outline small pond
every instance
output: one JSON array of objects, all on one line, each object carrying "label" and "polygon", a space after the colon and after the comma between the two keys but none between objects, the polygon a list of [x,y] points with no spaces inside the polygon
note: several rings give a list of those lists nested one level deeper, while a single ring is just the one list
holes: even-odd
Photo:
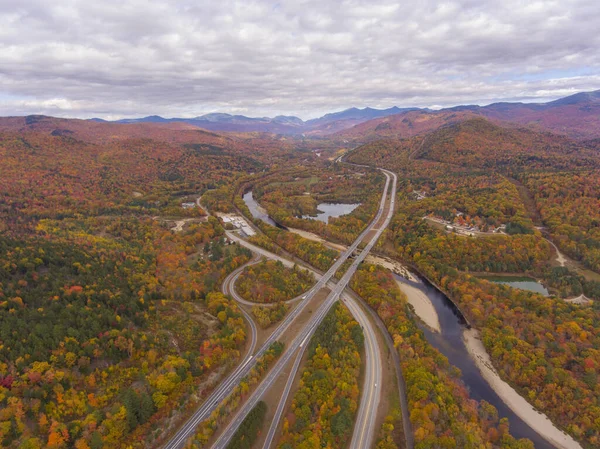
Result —
[{"label": "small pond", "polygon": [[491,282],[508,285],[514,288],[530,291],[541,294],[545,296],[549,296],[549,291],[540,283],[534,279],[529,277],[515,276],[480,276],[480,278],[484,279]]},{"label": "small pond", "polygon": [[355,210],[361,203],[352,204],[332,203],[322,203],[317,206],[318,214],[315,216],[305,215],[301,218],[308,219],[315,219],[323,222],[327,224],[330,217],[337,217],[348,214]]}]

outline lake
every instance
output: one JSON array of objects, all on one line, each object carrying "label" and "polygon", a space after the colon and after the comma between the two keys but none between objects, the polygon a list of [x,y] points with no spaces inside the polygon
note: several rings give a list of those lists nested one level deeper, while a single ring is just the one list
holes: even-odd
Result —
[{"label": "lake", "polygon": [[361,204],[359,203],[353,204],[331,203],[322,203],[317,206],[318,214],[315,216],[305,215],[301,218],[306,219],[313,219],[321,221],[327,224],[330,217],[337,217],[351,213],[354,210]]}]

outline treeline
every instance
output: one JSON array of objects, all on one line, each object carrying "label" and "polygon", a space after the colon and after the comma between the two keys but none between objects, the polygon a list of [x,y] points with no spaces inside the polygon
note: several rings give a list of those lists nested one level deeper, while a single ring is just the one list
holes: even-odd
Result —
[{"label": "treeline", "polygon": [[250,449],[256,440],[263,425],[267,409],[265,402],[260,401],[249,413],[243,421],[238,429],[234,434],[231,441],[227,446],[227,449]]},{"label": "treeline", "polygon": [[318,269],[325,271],[332,265],[339,254],[334,250],[327,247],[319,242],[312,241],[302,237],[297,234],[281,230],[267,225],[260,227],[266,235],[258,234],[249,238],[249,241],[257,245],[274,252],[278,252],[278,246]]},{"label": "treeline", "polygon": [[[478,402],[469,398],[468,392],[460,377],[460,372],[448,362],[447,358],[430,345],[412,317],[405,297],[396,284],[390,272],[377,266],[363,264],[352,279],[351,286],[378,314],[386,325],[400,354],[416,447],[421,449],[432,448],[478,448],[482,447],[532,449],[534,445],[528,440],[516,440],[510,435],[508,421],[498,417],[497,410],[490,404],[484,401]],[[392,417],[387,420],[383,436],[378,443],[378,448],[392,449],[403,446],[394,432],[394,427],[401,427],[400,416]]]},{"label": "treeline", "polygon": [[269,307],[253,306],[251,310],[252,315],[255,317],[259,325],[263,328],[268,328],[272,324],[276,323],[282,320],[287,312],[289,306],[284,303],[282,303]]},{"label": "treeline", "polygon": [[354,420],[358,404],[359,390],[358,381],[361,363],[360,353],[363,349],[363,335],[359,324],[353,320],[348,310],[337,302],[323,320],[309,344],[308,351],[308,360],[303,370],[299,388],[294,396],[290,418],[284,418],[282,435],[278,445],[279,449],[300,449],[318,447],[344,447],[351,437]]},{"label": "treeline", "polygon": [[250,265],[241,273],[236,282],[235,288],[240,295],[246,300],[260,303],[273,303],[290,300],[298,296],[309,289],[314,282],[314,278],[311,273],[296,266],[290,269],[284,266],[281,261],[266,260],[256,264]]}]

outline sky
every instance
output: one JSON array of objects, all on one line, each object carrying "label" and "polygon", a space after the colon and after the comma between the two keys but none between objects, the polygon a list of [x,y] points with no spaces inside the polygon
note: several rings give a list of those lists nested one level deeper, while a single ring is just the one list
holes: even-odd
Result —
[{"label": "sky", "polygon": [[404,2],[397,0],[335,1],[329,0],[258,1],[246,0],[181,0],[159,1],[125,0],[0,0],[0,116],[40,114],[67,117],[118,119],[156,114],[168,117],[192,117],[215,111],[257,116],[295,115],[305,119],[352,107],[441,107],[462,104],[488,104],[499,100],[535,102],[547,101],[578,92],[600,89],[600,2],[596,0],[525,1],[505,0],[477,0]]}]

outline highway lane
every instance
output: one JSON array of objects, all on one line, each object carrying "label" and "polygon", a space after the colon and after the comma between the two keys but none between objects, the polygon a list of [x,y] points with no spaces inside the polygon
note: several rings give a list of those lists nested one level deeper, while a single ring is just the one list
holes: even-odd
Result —
[{"label": "highway lane", "polygon": [[[235,280],[237,277],[247,266],[255,264],[259,262],[259,258],[255,257],[253,260],[239,267],[227,276],[223,282],[222,287],[222,293],[226,295],[235,293],[234,286]],[[242,362],[245,363],[249,361],[256,348],[257,338],[257,328],[253,319],[242,307],[238,307],[241,312],[248,323],[251,331],[250,340],[250,345],[246,355]]]},{"label": "highway lane", "polygon": [[[361,390],[362,392],[361,400],[356,418],[356,423],[349,449],[369,448],[373,437],[373,432],[377,413],[372,412],[377,409],[381,398],[382,370],[381,354],[375,331],[369,318],[351,295],[344,291],[341,299],[348,308],[355,319],[362,327],[365,338],[365,374]],[[283,414],[285,406],[307,345],[298,352],[271,423],[263,445],[263,449],[269,449],[273,443],[274,438]],[[333,279],[328,284],[333,291],[337,283]]]},{"label": "highway lane", "polygon": [[[372,411],[377,410],[381,395],[382,376],[381,367],[381,357],[375,332],[368,317],[350,295],[345,292],[342,299],[363,329],[365,337],[365,377],[363,382],[361,402],[358,411],[353,435],[350,446],[351,449],[370,447],[373,437],[373,433],[376,416]],[[287,399],[302,357],[303,350],[298,353],[284,390],[263,445],[263,449],[269,449],[272,443],[284,410]],[[330,288],[335,288],[334,281],[330,281]],[[389,210],[393,211],[393,202]]]},{"label": "highway lane", "polygon": [[[196,426],[201,422],[209,417],[216,408],[231,392],[236,385],[248,374],[255,364],[257,359],[261,357],[269,348],[287,329],[295,319],[304,309],[316,293],[324,287],[350,255],[356,250],[358,246],[375,225],[379,222],[384,210],[391,180],[393,177],[393,191],[395,192],[397,179],[395,175],[386,174],[386,181],[379,208],[375,218],[366,228],[349,248],[339,256],[337,261],[331,267],[306,294],[306,301],[302,301],[281,323],[255,354],[240,364],[213,392],[188,420],[175,434],[164,447],[164,449],[180,449],[185,445],[187,438],[193,435]],[[384,227],[380,227],[375,237],[380,236]],[[352,265],[357,267],[356,261],[364,259],[359,256]],[[335,291],[335,300],[341,291]],[[333,301],[325,301],[330,307]],[[376,243],[374,239],[369,249]],[[390,222],[391,214],[386,222]],[[392,202],[396,196],[392,195]]]},{"label": "highway lane", "polygon": [[[407,449],[414,449],[414,436],[411,423],[405,384],[404,377],[402,372],[401,363],[398,351],[396,351],[391,335],[389,333],[385,324],[373,309],[370,309],[368,305],[359,297],[356,298],[364,304],[386,340],[391,352],[394,363],[394,367],[396,372],[397,383],[400,399],[401,410],[402,414],[403,430]],[[354,150],[360,146],[360,145],[334,159],[336,163],[341,162],[359,167],[374,168],[374,167],[362,164],[355,164],[344,161],[344,158]],[[421,146],[425,143],[423,139]]]},{"label": "highway lane", "polygon": [[[363,441],[371,441],[374,422],[376,415],[368,411],[377,409],[380,398],[380,390],[374,390],[381,387],[381,365],[380,354],[375,335],[370,321],[356,302],[348,293],[344,292],[344,299],[354,317],[361,325],[365,334],[365,345],[366,363],[365,378],[363,382],[361,403],[357,417],[357,422],[363,422],[367,425],[358,426],[354,429],[361,429],[360,438],[356,430],[352,441],[359,441],[353,447],[365,447]],[[306,345],[298,353],[296,357],[273,418],[263,445],[263,449],[268,449],[272,444],[285,409],[285,405],[301,362]],[[277,255],[236,237],[236,241],[252,251],[274,260],[280,260],[290,268],[294,263]],[[333,279],[328,282],[329,288],[333,290],[338,282]],[[320,277],[320,273],[314,272],[316,277]]]},{"label": "highway lane", "polygon": [[285,386],[273,418],[263,445],[263,449],[269,449],[273,443],[282,415],[285,410],[285,406],[299,368],[308,343],[299,348],[297,355],[291,370],[288,375],[288,379]]},{"label": "highway lane", "polygon": [[[333,304],[337,301],[349,282],[358,267],[363,261],[388,225],[392,218],[395,202],[395,195],[397,183],[397,178],[395,174],[386,170],[382,170],[386,176],[386,185],[382,197],[379,210],[376,217],[344,254],[344,258],[340,257],[338,261],[344,260],[356,249],[358,245],[379,221],[383,213],[388,196],[389,184],[392,178],[392,193],[389,200],[390,206],[383,224],[379,227],[374,235],[334,287],[324,302],[311,319],[280,357],[273,367],[230,422],[223,432],[213,445],[212,449],[224,449],[247,415],[258,402],[266,390],[270,388],[296,351],[300,348],[304,347],[318,326]],[[369,436],[368,430],[359,431],[358,437],[365,446],[360,446],[368,449],[370,442],[366,440]],[[373,419],[362,427],[366,429],[370,427],[372,433]],[[370,399],[376,398],[377,394],[371,391]],[[319,281],[328,280],[324,275]],[[375,390],[381,386],[377,385]]]},{"label": "highway lane", "polygon": [[356,416],[354,429],[350,445],[350,449],[367,449],[371,447],[374,435],[375,422],[379,404],[381,397],[382,375],[382,366],[381,355],[375,331],[369,318],[358,304],[350,295],[344,293],[342,300],[362,327],[364,335],[365,349],[365,375],[362,388],[362,394],[360,404]]},{"label": "highway lane", "polygon": [[[361,391],[362,395],[356,419],[356,423],[350,445],[350,449],[369,448],[372,442],[375,423],[378,407],[381,396],[382,374],[382,365],[380,351],[375,331],[369,318],[358,304],[345,290],[341,298],[363,330],[365,338],[365,374]],[[285,406],[298,371],[308,343],[299,349],[276,410],[263,445],[263,449],[270,449],[283,414],[285,410]]]},{"label": "highway lane", "polygon": [[[209,397],[192,416],[178,431],[172,439],[165,445],[165,449],[169,448],[179,448],[183,447],[188,436],[192,434],[197,424],[208,417],[220,402],[226,397],[237,384],[237,379],[243,377],[242,374],[246,372],[246,368],[253,359],[253,354],[256,348],[257,334],[257,329],[254,321],[247,312],[240,307],[240,310],[249,324],[251,331],[251,343],[245,358],[241,362],[238,366],[213,392]],[[239,267],[227,276],[223,282],[222,287],[223,294],[229,294],[231,281],[235,274],[241,272],[248,265],[259,262],[255,259]]]},{"label": "highway lane", "polygon": [[[368,316],[351,296],[344,292],[342,299],[348,307],[356,320],[361,324],[365,337],[365,377],[363,383],[361,401],[357,414],[353,435],[350,445],[351,449],[370,447],[372,441],[376,415],[372,410],[377,410],[381,395],[382,376],[381,367],[381,357],[375,332]],[[267,436],[263,445],[263,449],[268,449],[272,443],[284,410],[287,399],[302,358],[303,349],[297,355],[282,395],[268,431]],[[264,255],[271,258],[278,257],[267,251]],[[335,280],[329,282],[330,288],[335,288]]]},{"label": "highway lane", "polygon": [[315,277],[319,277],[323,275],[322,274],[311,268],[305,265],[291,261],[283,257],[273,253],[263,248],[253,244],[245,240],[240,237],[235,233],[231,231],[226,231],[226,234],[229,239],[251,250],[253,253],[258,254],[270,259],[282,262],[286,267],[291,268],[295,265],[299,265],[303,267],[302,268],[307,270],[315,275]]},{"label": "highway lane", "polygon": [[[356,320],[361,324],[365,337],[365,377],[363,383],[361,400],[357,414],[353,435],[350,445],[350,449],[368,448],[372,445],[376,414],[372,412],[378,409],[381,396],[382,374],[381,354],[379,350],[377,339],[370,320],[352,296],[345,291],[342,298]],[[268,431],[267,436],[263,445],[263,449],[269,449],[273,442],[274,437],[279,425],[291,387],[298,370],[302,357],[303,349],[297,355],[282,395]],[[412,447],[412,438],[407,437],[408,447]],[[334,280],[329,282],[330,288],[335,288]],[[390,208],[393,214],[393,202]],[[393,341],[390,347],[393,351]],[[385,335],[388,335],[384,326]]]}]

